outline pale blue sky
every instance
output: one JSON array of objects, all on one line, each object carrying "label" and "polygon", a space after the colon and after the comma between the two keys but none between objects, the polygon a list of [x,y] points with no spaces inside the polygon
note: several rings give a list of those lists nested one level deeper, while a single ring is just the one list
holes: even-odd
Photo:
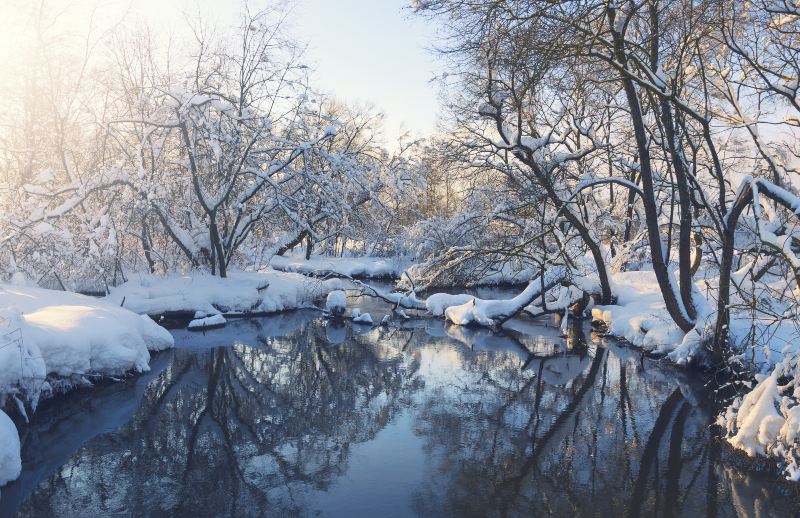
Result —
[{"label": "pale blue sky", "polygon": [[[308,46],[305,62],[312,67],[312,86],[343,101],[354,103],[368,103],[386,115],[385,139],[390,146],[404,129],[422,137],[434,133],[438,110],[438,86],[429,80],[441,69],[434,54],[428,50],[434,44],[435,32],[432,23],[405,9],[410,0],[288,0],[294,7],[288,22],[290,34]],[[81,35],[91,27],[99,33],[128,17],[144,19],[157,33],[189,37],[186,19],[201,13],[205,19],[215,20],[221,29],[237,25],[241,0],[44,0],[46,9],[58,18],[59,30]],[[29,35],[18,21],[30,16],[31,0],[0,0],[9,3],[4,10],[10,15],[0,20],[0,61],[7,62],[13,58],[21,58],[20,41]],[[276,0],[246,0],[254,10]]]},{"label": "pale blue sky", "polygon": [[439,69],[436,58],[428,49],[433,45],[435,33],[432,25],[426,20],[415,16],[405,7],[409,3],[404,0],[298,0],[291,19],[292,32],[302,41],[308,44],[307,64],[315,69],[312,84],[344,101],[369,102],[386,115],[386,139],[391,142],[399,135],[402,128],[424,136],[434,132],[438,107],[437,86],[429,81]]}]

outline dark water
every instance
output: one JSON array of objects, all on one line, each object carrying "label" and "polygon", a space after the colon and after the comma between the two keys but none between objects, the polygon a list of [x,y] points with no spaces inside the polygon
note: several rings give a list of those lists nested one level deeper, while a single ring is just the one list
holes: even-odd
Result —
[{"label": "dark water", "polygon": [[[505,335],[448,326],[437,320],[416,321],[391,329],[331,325],[312,310],[230,323],[225,329],[201,335],[176,330],[176,349],[155,356],[150,374],[77,392],[44,406],[23,433],[23,475],[1,491],[0,515],[69,516],[621,516],[794,516],[797,504],[773,475],[758,474],[739,466],[709,433],[710,415],[703,409],[701,392],[678,371],[597,336],[578,325],[567,339],[559,338],[556,326],[514,321]],[[386,309],[368,302],[378,322]]]}]

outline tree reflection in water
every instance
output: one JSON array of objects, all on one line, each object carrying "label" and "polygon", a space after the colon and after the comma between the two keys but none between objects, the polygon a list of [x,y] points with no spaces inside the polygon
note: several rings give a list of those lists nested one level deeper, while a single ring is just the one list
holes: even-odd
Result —
[{"label": "tree reflection in water", "polygon": [[[359,448],[384,444],[377,437],[394,425],[392,448],[424,459],[415,469],[397,470],[404,484],[384,483],[408,503],[405,509],[375,500],[370,509],[377,513],[464,516],[552,514],[559,515],[682,515],[768,512],[788,503],[758,477],[725,464],[719,445],[712,439],[699,394],[678,373],[574,326],[565,341],[552,328],[515,321],[504,334],[449,326],[437,321],[417,321],[402,329],[337,327],[308,313],[299,313],[237,322],[224,330],[201,335],[176,332],[179,348],[156,359],[165,365],[147,381],[102,387],[74,398],[91,398],[99,416],[119,407],[121,390],[138,403],[127,414],[94,430],[70,404],[49,405],[37,417],[24,441],[26,459],[43,459],[65,428],[52,425],[63,410],[71,414],[69,449],[53,466],[33,470],[29,461],[21,480],[4,491],[5,513],[20,509],[25,516],[147,515],[280,516],[335,512],[369,496],[361,487],[343,483],[368,460]],[[334,509],[325,504],[335,498],[346,503]]]}]

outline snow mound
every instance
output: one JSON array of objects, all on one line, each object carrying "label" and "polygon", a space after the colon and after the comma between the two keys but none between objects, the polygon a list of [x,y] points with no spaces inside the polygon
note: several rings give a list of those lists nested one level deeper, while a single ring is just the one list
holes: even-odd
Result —
[{"label": "snow mound", "polygon": [[[613,280],[617,301],[616,305],[597,306],[592,309],[592,320],[606,325],[608,333],[614,336],[623,338],[632,344],[654,353],[664,354],[674,351],[684,340],[685,335],[670,318],[654,273],[650,270],[614,273]],[[693,351],[687,350],[687,355]]]},{"label": "snow mound", "polygon": [[331,291],[327,296],[325,309],[330,313],[336,315],[340,315],[345,311],[347,299],[345,291],[339,290]]},{"label": "snow mound", "polygon": [[373,320],[370,313],[364,313],[362,314],[359,308],[355,308],[352,315],[354,323],[360,323],[372,325],[373,324]]},{"label": "snow mound", "polygon": [[205,273],[194,273],[190,275],[173,275],[162,277],[151,275],[141,275],[130,279],[127,283],[112,289],[107,299],[118,306],[124,302],[124,307],[139,313],[158,315],[170,312],[203,313],[208,316],[223,313],[271,313],[300,308],[313,307],[314,301],[322,298],[333,290],[345,287],[345,281],[337,279],[322,280],[310,279],[301,275],[268,270],[264,272],[230,272],[227,279]]},{"label": "snow mound", "polygon": [[217,314],[209,317],[205,317],[197,318],[191,321],[188,325],[188,329],[200,329],[220,327],[224,326],[227,322],[225,318],[221,314]]},{"label": "snow mound", "polygon": [[21,390],[28,395],[34,406],[48,374],[64,377],[91,375],[116,375],[131,371],[149,371],[149,351],[171,348],[174,343],[171,334],[147,317],[110,304],[102,300],[73,293],[21,286],[0,285],[0,318],[2,322],[0,339],[5,346],[0,349],[0,392]]},{"label": "snow mound", "polygon": [[20,441],[16,427],[9,417],[0,409],[0,487],[19,477],[21,470]]},{"label": "snow mound", "polygon": [[780,401],[780,397],[776,373],[765,378],[750,392],[742,399],[738,409],[735,425],[736,432],[728,441],[735,447],[741,449],[751,456],[767,454],[767,448],[775,444],[779,433],[785,420],[777,410],[775,403]]},{"label": "snow mound", "polygon": [[777,459],[787,479],[793,481],[800,481],[800,446],[797,441],[800,437],[800,408],[795,397],[782,394],[786,388],[779,385],[779,379],[783,371],[782,366],[777,366],[769,376],[761,375],[754,389],[743,397],[737,399],[717,419],[717,423],[725,430],[727,439],[730,444],[751,456],[769,456]]},{"label": "snow mound", "polygon": [[467,294],[459,294],[453,295],[445,293],[436,293],[429,296],[425,301],[425,306],[430,313],[435,316],[442,316],[447,308],[454,306],[459,306],[469,302],[475,297]]},{"label": "snow mound", "polygon": [[757,382],[752,390],[742,397],[736,398],[726,411],[717,417],[717,424],[725,430],[725,437],[732,446],[741,450],[751,456],[765,456],[775,458],[787,479],[800,482],[800,388],[798,384],[800,369],[800,357],[794,351],[784,361],[774,366],[768,375],[756,375]]},{"label": "snow mound", "polygon": [[141,331],[145,324],[139,316],[120,308],[64,305],[60,306],[48,306],[22,316],[26,325],[22,332],[26,339],[38,344],[49,373],[65,376],[98,372],[113,374],[121,373],[132,369],[140,372],[148,370],[149,358],[148,348]]}]

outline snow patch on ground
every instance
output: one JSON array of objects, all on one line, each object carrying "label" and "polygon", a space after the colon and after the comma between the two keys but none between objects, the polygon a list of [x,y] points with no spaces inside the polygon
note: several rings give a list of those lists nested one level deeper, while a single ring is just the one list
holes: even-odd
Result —
[{"label": "snow patch on ground", "polygon": [[113,289],[106,299],[117,305],[124,303],[124,307],[139,313],[158,315],[170,312],[202,312],[208,315],[223,313],[272,313],[292,309],[314,307],[314,302],[324,297],[332,290],[346,288],[346,282],[340,279],[318,280],[296,274],[269,270],[262,272],[230,272],[227,279],[205,273],[166,276],[140,275],[133,277],[126,283]]},{"label": "snow patch on ground", "polygon": [[300,273],[307,275],[320,276],[331,273],[357,278],[399,278],[404,270],[409,267],[411,263],[408,259],[401,257],[392,257],[388,258],[367,256],[363,257],[335,257],[313,256],[307,260],[303,257],[294,257],[274,256],[269,263],[276,270]]},{"label": "snow patch on ground", "polygon": [[592,307],[592,320],[605,324],[610,335],[623,338],[632,344],[653,353],[664,354],[672,352],[682,343],[685,335],[675,324],[667,312],[662,295],[653,271],[632,271],[613,274],[614,293],[617,297],[617,304]]}]

